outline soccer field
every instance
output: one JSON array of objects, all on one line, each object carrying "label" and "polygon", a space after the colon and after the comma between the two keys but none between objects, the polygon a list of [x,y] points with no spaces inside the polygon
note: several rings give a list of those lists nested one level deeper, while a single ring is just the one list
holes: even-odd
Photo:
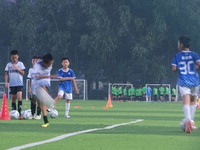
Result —
[{"label": "soccer field", "polygon": [[[50,126],[47,128],[40,127],[44,120],[0,120],[0,150],[12,148],[32,143],[46,140],[70,133],[92,129],[102,128],[102,130],[96,130],[67,137],[57,141],[26,148],[26,149],[37,150],[41,150],[45,149],[52,150],[56,149],[81,150],[159,150],[196,150],[200,148],[200,130],[193,131],[192,134],[187,134],[182,131],[179,126],[180,122],[184,118],[181,102],[175,104],[173,103],[165,103],[125,102],[112,102],[113,108],[104,109],[103,107],[106,106],[107,102],[102,100],[97,101],[91,100],[72,100],[70,112],[71,119],[64,119],[65,107],[64,101],[60,100],[57,105],[56,109],[58,110],[59,116],[58,118],[54,119],[49,118]],[[118,124],[127,123],[138,120],[139,119],[143,119],[143,121],[120,126],[110,129],[105,129],[105,127]],[[198,127],[200,124],[200,110],[197,110],[196,115],[196,123]],[[23,109],[30,109],[30,101],[23,101],[23,105]],[[75,108],[75,106],[83,106],[80,108]],[[8,100],[8,107],[10,104],[10,100]],[[12,109],[9,106],[9,112]],[[0,104],[3,102],[0,99]]]}]

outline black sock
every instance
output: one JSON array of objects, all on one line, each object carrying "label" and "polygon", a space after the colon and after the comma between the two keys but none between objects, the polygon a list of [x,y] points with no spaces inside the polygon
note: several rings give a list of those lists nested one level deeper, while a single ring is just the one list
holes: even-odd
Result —
[{"label": "black sock", "polygon": [[21,116],[22,103],[22,101],[18,101],[18,111]]},{"label": "black sock", "polygon": [[12,106],[12,110],[16,110],[16,103],[13,103],[12,101],[11,106]]},{"label": "black sock", "polygon": [[41,110],[39,106],[37,108],[37,115],[40,115],[41,114]]},{"label": "black sock", "polygon": [[48,123],[48,119],[47,116],[43,116],[43,119],[45,124]]},{"label": "black sock", "polygon": [[36,107],[36,103],[35,105],[32,101],[31,104],[31,112],[33,116],[35,113]]}]

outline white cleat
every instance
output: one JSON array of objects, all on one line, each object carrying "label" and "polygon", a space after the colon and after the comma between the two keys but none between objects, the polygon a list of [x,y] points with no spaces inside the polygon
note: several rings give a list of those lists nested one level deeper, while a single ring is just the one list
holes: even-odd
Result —
[{"label": "white cleat", "polygon": [[39,120],[41,119],[41,115],[36,115],[34,118],[34,119]]},{"label": "white cleat", "polygon": [[198,128],[198,126],[197,128],[194,122],[195,121],[191,121],[191,130],[197,130]]},{"label": "white cleat", "polygon": [[65,118],[68,119],[71,117],[68,115],[66,115]]}]

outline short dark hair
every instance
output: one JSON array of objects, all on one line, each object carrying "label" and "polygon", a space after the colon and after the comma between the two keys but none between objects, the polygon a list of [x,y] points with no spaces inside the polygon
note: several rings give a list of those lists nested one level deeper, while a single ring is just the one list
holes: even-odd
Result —
[{"label": "short dark hair", "polygon": [[48,63],[53,60],[53,57],[51,53],[49,53],[45,54],[42,58],[42,60],[44,63]]},{"label": "short dark hair", "polygon": [[18,55],[18,51],[16,50],[12,50],[10,54],[11,55]]},{"label": "short dark hair", "polygon": [[32,59],[41,59],[41,57],[39,56],[33,56]]},{"label": "short dark hair", "polygon": [[70,63],[70,59],[68,57],[64,57],[61,59],[61,63],[63,60],[68,60]]},{"label": "short dark hair", "polygon": [[187,36],[183,35],[179,37],[179,40],[180,44],[183,44],[184,48],[189,48],[190,46],[190,38]]}]

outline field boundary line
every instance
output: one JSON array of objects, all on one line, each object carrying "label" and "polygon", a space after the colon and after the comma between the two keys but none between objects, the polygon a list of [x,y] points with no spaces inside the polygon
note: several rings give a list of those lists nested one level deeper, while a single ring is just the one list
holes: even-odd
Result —
[{"label": "field boundary line", "polygon": [[54,138],[50,138],[52,139],[37,142],[31,143],[24,145],[16,147],[14,147],[6,150],[18,150],[27,148],[39,145],[48,143],[53,142],[64,139],[65,138],[76,135],[84,133],[87,133],[100,130],[110,129],[121,126],[125,125],[132,124],[144,121],[143,119],[138,119],[138,120],[125,123],[117,124],[109,126],[102,128],[86,129],[88,130],[79,131],[71,133],[66,134],[59,136],[58,136]]}]

